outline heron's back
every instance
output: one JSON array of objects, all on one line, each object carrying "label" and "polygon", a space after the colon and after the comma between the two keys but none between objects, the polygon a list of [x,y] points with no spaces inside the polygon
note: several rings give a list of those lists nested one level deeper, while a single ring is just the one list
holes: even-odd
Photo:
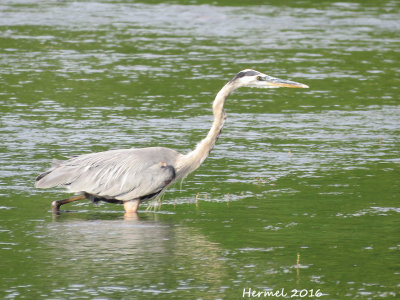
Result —
[{"label": "heron's back", "polygon": [[160,191],[173,181],[176,175],[175,171],[176,163],[181,154],[169,148],[157,147],[133,149],[112,150],[103,152],[80,155],[65,161],[59,161],[50,169],[37,177],[35,186],[39,188],[48,188],[56,186],[65,186],[72,192],[84,192],[103,197],[122,200],[130,200]]}]

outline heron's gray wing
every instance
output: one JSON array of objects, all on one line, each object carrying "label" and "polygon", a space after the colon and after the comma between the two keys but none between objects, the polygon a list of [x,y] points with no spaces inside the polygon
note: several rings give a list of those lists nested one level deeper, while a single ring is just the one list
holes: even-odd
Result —
[{"label": "heron's gray wing", "polygon": [[38,176],[35,186],[43,189],[55,186],[66,186],[71,192],[84,192],[100,196],[106,198],[111,198],[121,200],[130,200],[160,192],[164,188],[175,178],[175,171],[174,167],[177,159],[181,154],[171,149],[159,147],[154,147],[150,148],[115,150],[78,156],[58,164],[46,172]]}]

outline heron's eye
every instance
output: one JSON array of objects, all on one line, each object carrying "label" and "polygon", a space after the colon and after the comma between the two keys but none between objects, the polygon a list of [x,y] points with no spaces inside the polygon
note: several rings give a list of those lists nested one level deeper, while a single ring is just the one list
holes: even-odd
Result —
[{"label": "heron's eye", "polygon": [[262,77],[261,76],[257,76],[257,78],[255,78],[259,81],[262,81]]}]

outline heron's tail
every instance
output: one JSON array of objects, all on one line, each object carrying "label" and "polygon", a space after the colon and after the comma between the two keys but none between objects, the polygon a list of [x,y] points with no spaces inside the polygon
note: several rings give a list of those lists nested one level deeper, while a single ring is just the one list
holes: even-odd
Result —
[{"label": "heron's tail", "polygon": [[54,178],[57,172],[52,172],[54,171],[61,165],[62,161],[60,160],[53,159],[51,168],[45,172],[37,176],[35,180],[35,187],[38,188],[48,188],[56,186],[60,184],[59,182],[54,182]]}]

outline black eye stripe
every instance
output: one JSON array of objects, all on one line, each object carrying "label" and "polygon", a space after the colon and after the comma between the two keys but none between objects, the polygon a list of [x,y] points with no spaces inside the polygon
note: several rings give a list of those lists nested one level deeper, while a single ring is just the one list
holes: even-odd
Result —
[{"label": "black eye stripe", "polygon": [[254,76],[260,73],[257,72],[252,70],[248,70],[250,71],[246,71],[244,72],[242,71],[237,74],[232,80],[232,81],[236,79],[241,78],[245,76]]},{"label": "black eye stripe", "polygon": [[240,75],[240,77],[249,76],[253,76],[259,74],[259,73],[254,71],[250,70],[251,71],[241,72],[237,75]]}]

